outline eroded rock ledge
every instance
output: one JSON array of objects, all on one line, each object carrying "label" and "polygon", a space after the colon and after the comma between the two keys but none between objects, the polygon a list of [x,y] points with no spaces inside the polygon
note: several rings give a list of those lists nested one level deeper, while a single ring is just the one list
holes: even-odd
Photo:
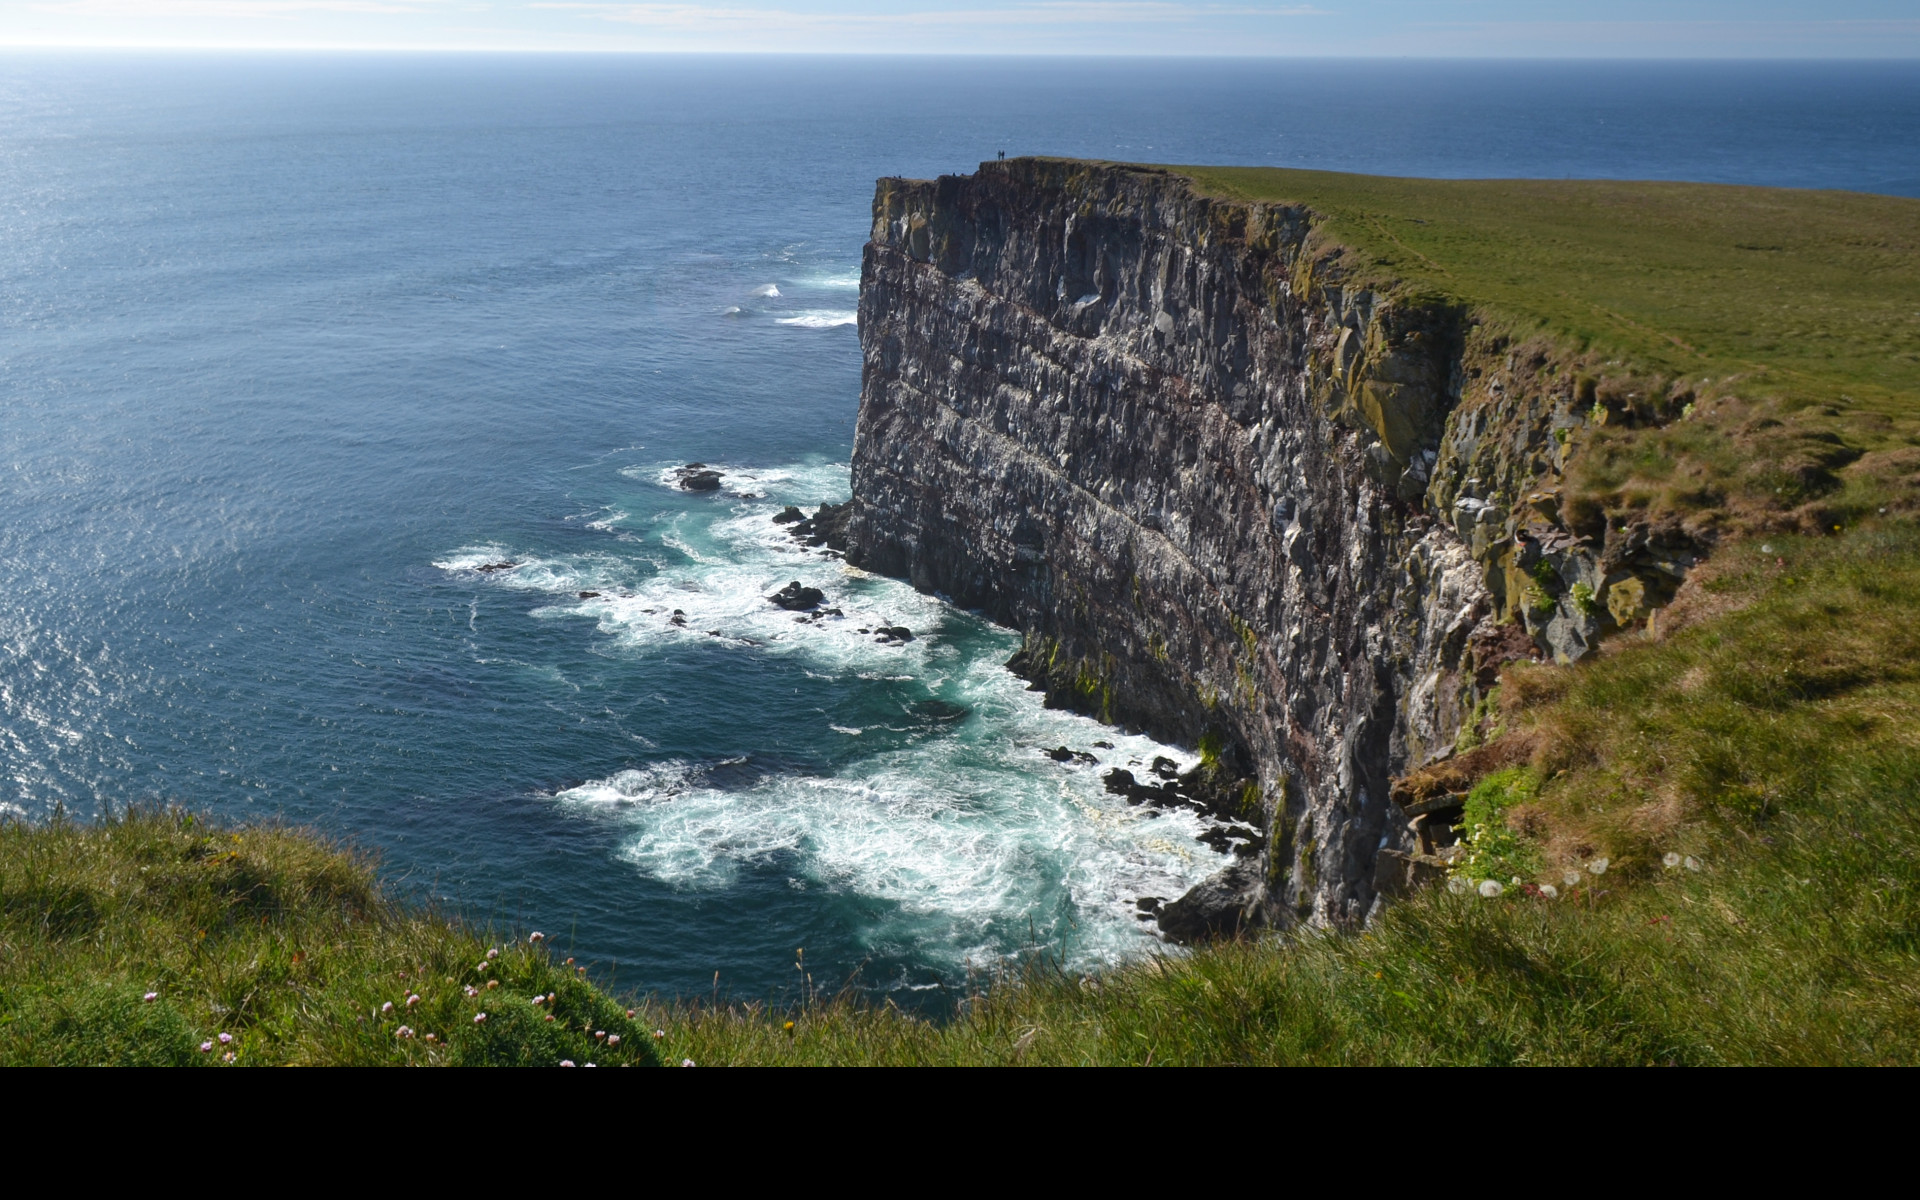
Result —
[{"label": "eroded rock ledge", "polygon": [[1197,195],[1181,177],[1149,168],[1019,159],[934,181],[881,180],[863,267],[859,318],[865,366],[854,454],[848,561],[946,595],[1026,633],[1015,668],[1046,688],[1050,701],[1202,748],[1217,786],[1266,837],[1264,852],[1189,897],[1215,929],[1260,922],[1358,922],[1373,909],[1380,850],[1407,848],[1406,818],[1389,801],[1390,778],[1449,752],[1500,663],[1528,653],[1577,658],[1608,625],[1643,619],[1690,563],[1689,546],[1564,529],[1551,496],[1582,397],[1515,384],[1514,365],[1472,361],[1469,313],[1441,302],[1401,303],[1344,285],[1308,245],[1313,215],[1299,207],[1228,202]]}]

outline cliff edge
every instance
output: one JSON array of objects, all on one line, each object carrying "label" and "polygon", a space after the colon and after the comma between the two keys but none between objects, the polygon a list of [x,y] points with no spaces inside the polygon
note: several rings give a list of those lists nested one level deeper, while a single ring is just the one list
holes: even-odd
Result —
[{"label": "cliff edge", "polygon": [[1821,528],[1841,470],[1863,456],[1845,437],[1779,418],[1748,433],[1787,457],[1792,486],[1716,487],[1711,453],[1678,450],[1659,491],[1618,461],[1635,430],[1642,451],[1699,411],[1745,413],[1735,377],[1693,382],[1663,363],[1624,365],[1607,344],[1514,326],[1417,277],[1446,269],[1379,229],[1423,267],[1395,273],[1392,254],[1358,254],[1315,206],[1237,196],[1174,169],[1022,158],[936,181],[880,180],[860,286],[863,385],[854,450],[849,562],[945,595],[1025,633],[1013,666],[1060,704],[1201,748],[1213,804],[1261,827],[1267,843],[1182,903],[1183,936],[1259,923],[1355,923],[1406,880],[1416,809],[1435,807],[1391,796],[1393,779],[1470,747],[1501,666],[1520,657],[1576,661],[1608,633],[1652,628],[1696,564],[1745,517]]}]

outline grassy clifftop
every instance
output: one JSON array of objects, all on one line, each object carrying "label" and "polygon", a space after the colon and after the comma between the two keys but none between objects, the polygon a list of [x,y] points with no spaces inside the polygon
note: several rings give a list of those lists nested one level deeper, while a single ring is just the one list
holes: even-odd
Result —
[{"label": "grassy clifftop", "polygon": [[1206,193],[1239,200],[1304,204],[1322,217],[1321,238],[1351,251],[1347,265],[1355,281],[1446,296],[1505,318],[1518,334],[1538,330],[1682,379],[1735,377],[1754,392],[1786,391],[1820,402],[1846,401],[1903,414],[1920,412],[1920,200],[1854,193],[1660,182],[1407,179],[1266,168],[1172,167]]}]

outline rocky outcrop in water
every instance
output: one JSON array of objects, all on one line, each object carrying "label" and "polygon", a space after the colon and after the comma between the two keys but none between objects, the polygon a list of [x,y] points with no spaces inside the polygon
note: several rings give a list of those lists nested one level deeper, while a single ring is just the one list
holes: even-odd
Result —
[{"label": "rocky outcrop in water", "polygon": [[1500,386],[1501,368],[1469,354],[1469,314],[1443,303],[1401,304],[1343,283],[1307,246],[1313,215],[1301,208],[1210,200],[1161,170],[1018,159],[935,181],[881,180],[863,264],[860,316],[864,369],[845,542],[849,561],[979,609],[1026,634],[1013,666],[1059,704],[1201,748],[1210,804],[1257,829],[1261,850],[1158,913],[1169,936],[1204,936],[1260,923],[1361,921],[1375,905],[1380,850],[1410,848],[1406,816],[1388,798],[1392,777],[1447,753],[1502,663],[1523,655],[1579,656],[1610,621],[1642,620],[1689,562],[1682,548],[1588,537],[1562,527],[1546,495],[1577,397]]}]

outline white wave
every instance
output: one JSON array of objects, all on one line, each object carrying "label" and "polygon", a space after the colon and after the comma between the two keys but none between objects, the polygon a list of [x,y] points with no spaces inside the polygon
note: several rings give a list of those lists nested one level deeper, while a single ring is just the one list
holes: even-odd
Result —
[{"label": "white wave", "polygon": [[811,310],[791,317],[778,318],[776,323],[787,326],[814,329],[823,329],[857,324],[857,313],[843,310]]},{"label": "white wave", "polygon": [[590,782],[558,793],[556,798],[570,804],[622,806],[668,800],[691,787],[698,773],[695,766],[684,761],[673,760],[638,769],[624,770],[605,780]]},{"label": "white wave", "polygon": [[870,899],[874,916],[862,935],[872,948],[904,945],[950,968],[986,965],[1025,940],[1028,922],[1043,940],[1066,947],[1069,964],[1080,967],[1118,960],[1158,944],[1134,914],[1140,896],[1176,897],[1228,861],[1196,841],[1202,823],[1191,813],[1132,808],[1104,791],[1097,768],[1052,763],[1038,752],[1043,745],[1117,743],[1100,754],[1110,763],[1165,754],[1187,765],[1191,760],[1149,739],[1120,735],[1084,718],[1047,709],[995,662],[977,658],[956,696],[979,716],[850,764],[831,775],[772,774],[735,789],[714,786],[670,763],[651,775],[632,771],[561,794],[567,802],[611,799],[627,805],[632,830],[621,856],[651,878],[691,891],[726,889],[746,867],[776,864],[806,885]]},{"label": "white wave", "polygon": [[757,298],[777,298],[781,296],[779,288],[773,283],[767,283],[753,289],[749,294]]}]

